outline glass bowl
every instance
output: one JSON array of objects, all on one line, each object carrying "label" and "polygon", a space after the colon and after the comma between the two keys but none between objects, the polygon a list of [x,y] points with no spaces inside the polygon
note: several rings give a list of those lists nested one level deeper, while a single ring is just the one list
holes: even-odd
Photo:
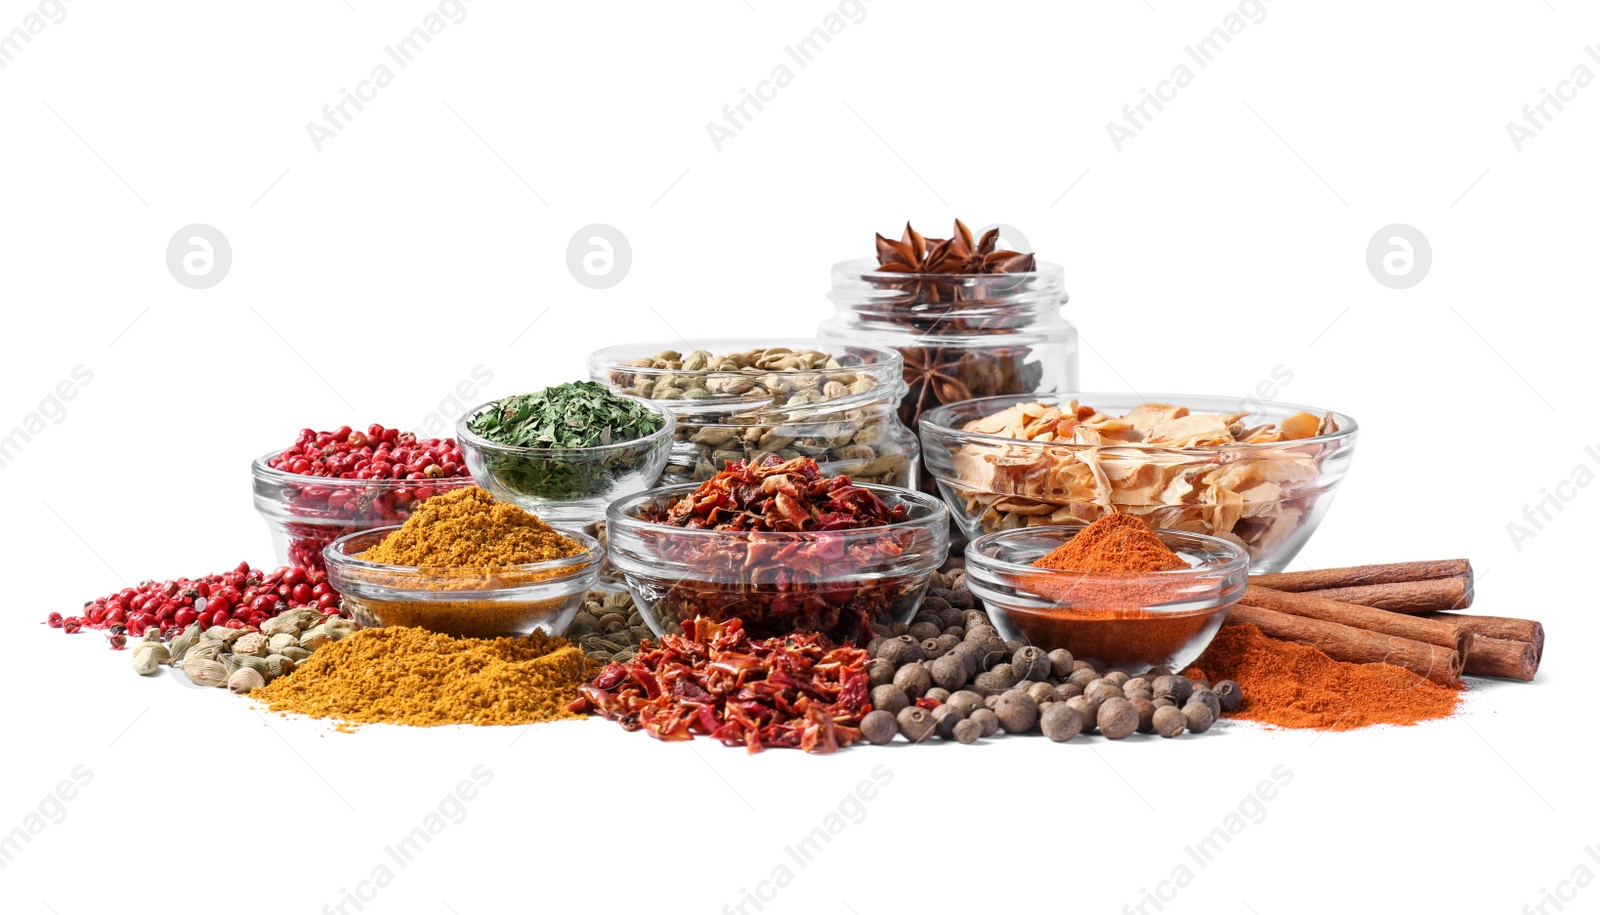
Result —
[{"label": "glass bowl", "polygon": [[[730,460],[759,463],[770,455],[785,461],[804,456],[816,460],[828,475],[850,475],[856,482],[915,488],[921,459],[915,435],[898,418],[898,407],[905,388],[901,356],[892,349],[858,345],[833,344],[811,339],[715,339],[686,344],[663,341],[618,345],[590,355],[590,377],[620,393],[650,397],[677,416],[677,428],[671,457],[661,477],[662,485],[702,481],[721,471]],[[830,353],[838,366],[814,369],[656,369],[632,365],[634,361],[677,349],[681,344],[717,355],[777,347]]]},{"label": "glass bowl", "polygon": [[434,495],[475,484],[468,476],[422,480],[389,479],[369,480],[308,476],[271,468],[267,462],[281,456],[281,450],[261,456],[252,463],[254,505],[269,527],[280,563],[313,570],[323,570],[323,549],[342,536],[403,523],[419,503]]},{"label": "glass bowl", "polygon": [[1228,609],[1243,596],[1248,582],[1249,560],[1245,549],[1226,539],[1188,532],[1157,531],[1162,541],[1190,564],[1187,568],[1160,572],[1089,572],[1043,569],[1030,564],[1076,535],[1084,525],[1026,527],[984,535],[969,543],[965,552],[968,589],[983,602],[1002,637],[1024,641],[1048,651],[1062,648],[1102,669],[1119,668],[1136,675],[1159,665],[1178,673],[1195,660],[1215,636]]},{"label": "glass bowl", "polygon": [[618,443],[581,448],[539,448],[502,445],[487,440],[470,430],[470,422],[499,401],[483,404],[467,412],[458,422],[456,436],[466,464],[476,482],[499,499],[534,513],[550,524],[589,528],[604,518],[606,507],[612,502],[655,486],[668,459],[677,423],[671,411],[643,398],[629,397],[662,418],[662,427],[646,437]]},{"label": "glass bowl", "polygon": [[562,635],[582,605],[584,594],[594,586],[598,576],[600,553],[597,541],[583,533],[563,529],[561,533],[585,546],[584,551],[571,557],[498,569],[427,569],[370,562],[359,556],[399,528],[389,527],[347,535],[329,544],[324,553],[329,579],[344,597],[344,606],[362,626],[398,626],[417,627],[458,637],[488,638],[525,636],[537,629],[553,635]]},{"label": "glass bowl", "polygon": [[[1276,572],[1287,566],[1318,526],[1352,460],[1358,425],[1350,416],[1296,405],[1204,396],[1073,393],[982,398],[944,406],[925,413],[919,428],[925,462],[966,538],[1033,525],[1086,524],[1113,511],[1138,515],[1154,529],[1203,533],[1227,539],[1248,550],[1254,573]],[[1148,402],[1185,406],[1194,412],[1244,413],[1246,426],[1282,420],[1299,412],[1332,417],[1339,429],[1331,433],[1277,443],[1184,447],[1137,444],[1095,445],[1031,441],[964,431],[962,426],[1018,404],[1035,402],[1064,407],[1073,401],[1117,416]]]},{"label": "glass bowl", "polygon": [[864,485],[892,508],[906,505],[909,519],[895,524],[831,532],[746,532],[683,528],[640,520],[639,513],[648,506],[666,507],[698,489],[698,483],[659,488],[615,503],[607,510],[608,548],[612,565],[623,575],[646,622],[657,635],[682,633],[682,623],[701,615],[722,622],[738,616],[753,638],[779,637],[797,630],[818,631],[841,643],[849,641],[864,643],[873,636],[872,627],[910,621],[922,600],[932,573],[942,565],[948,553],[949,514],[940,500],[911,490]]}]

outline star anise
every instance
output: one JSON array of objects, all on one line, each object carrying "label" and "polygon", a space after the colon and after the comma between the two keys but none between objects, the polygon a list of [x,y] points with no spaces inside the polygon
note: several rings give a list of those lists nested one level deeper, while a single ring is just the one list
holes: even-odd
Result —
[{"label": "star anise", "polygon": [[913,430],[923,412],[939,405],[967,400],[974,396],[969,387],[960,379],[962,355],[948,354],[942,349],[929,346],[916,346],[900,349],[904,360],[903,374],[908,390],[901,402],[899,411],[903,421]]},{"label": "star anise", "polygon": [[880,234],[875,236],[880,272],[907,274],[916,278],[895,286],[913,294],[912,304],[929,304],[962,299],[962,284],[938,278],[1033,272],[1036,268],[1035,256],[998,248],[999,229],[989,229],[975,244],[971,231],[959,220],[955,220],[953,237],[946,239],[926,238],[907,224],[899,241],[888,239]]}]

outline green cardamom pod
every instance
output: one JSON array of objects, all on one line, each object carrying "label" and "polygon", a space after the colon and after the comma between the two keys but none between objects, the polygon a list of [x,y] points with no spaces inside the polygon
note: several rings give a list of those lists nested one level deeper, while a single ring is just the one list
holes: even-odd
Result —
[{"label": "green cardamom pod", "polygon": [[142,676],[149,676],[155,674],[163,662],[167,661],[171,657],[167,647],[159,643],[142,643],[133,652],[132,663],[136,672]]},{"label": "green cardamom pod", "polygon": [[186,676],[194,683],[199,686],[218,687],[225,685],[230,675],[222,663],[212,660],[196,658],[190,658],[184,661],[182,669]]},{"label": "green cardamom pod", "polygon": [[296,662],[300,662],[308,659],[312,653],[309,650],[302,648],[297,645],[290,645],[277,650],[277,654]]}]

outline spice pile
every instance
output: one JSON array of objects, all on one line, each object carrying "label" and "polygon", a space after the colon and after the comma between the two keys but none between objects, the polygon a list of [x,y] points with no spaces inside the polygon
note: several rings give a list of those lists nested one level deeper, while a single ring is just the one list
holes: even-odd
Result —
[{"label": "spice pile", "polygon": [[226,686],[238,693],[247,693],[292,672],[315,651],[354,632],[357,624],[348,619],[325,617],[309,608],[290,610],[265,622],[259,631],[215,626],[204,630],[196,623],[165,645],[149,637],[136,645],[131,661],[137,674],[152,676],[163,662],[179,669],[197,686]]},{"label": "spice pile", "polygon": [[418,439],[415,434],[373,423],[364,432],[345,425],[331,431],[300,430],[295,443],[264,463],[268,469],[297,477],[317,478],[328,482],[308,482],[257,473],[255,483],[258,505],[265,501],[288,516],[282,523],[287,536],[290,564],[309,569],[322,569],[322,549],[344,534],[403,522],[417,505],[437,493],[472,482],[469,472],[455,439]]},{"label": "spice pile", "polygon": [[1337,661],[1313,647],[1266,637],[1252,624],[1225,625],[1186,675],[1194,678],[1223,677],[1237,682],[1251,700],[1229,716],[1284,728],[1307,728],[1323,730],[1348,730],[1382,724],[1409,725],[1454,714],[1461,698],[1458,689],[1440,685],[1400,667],[1379,662],[1357,664]]},{"label": "spice pile", "polygon": [[106,630],[113,649],[125,648],[127,634],[146,637],[153,631],[163,638],[171,638],[192,625],[240,630],[258,626],[288,609],[313,608],[323,614],[338,614],[341,599],[323,571],[281,566],[268,574],[243,562],[229,572],[158,582],[146,581],[85,603],[80,614],[63,617],[58,611],[49,613],[46,623],[71,635],[84,628]]},{"label": "spice pile", "polygon": [[591,659],[601,664],[630,660],[636,654],[641,642],[654,637],[630,594],[626,591],[610,592],[595,590],[586,595],[583,604],[563,636],[580,646]]},{"label": "spice pile", "polygon": [[422,506],[406,523],[360,557],[371,562],[429,570],[500,569],[570,557],[583,552],[583,546],[517,506],[495,500],[487,491],[477,487],[468,487],[443,495]]},{"label": "spice pile", "polygon": [[631,730],[643,729],[656,738],[669,741],[688,740],[699,734],[756,752],[767,746],[799,748],[808,752],[829,753],[858,741],[867,698],[866,652],[851,647],[835,648],[821,635],[800,632],[783,638],[751,640],[737,619],[723,624],[700,618],[680,636],[666,635],[660,647],[645,647],[628,663],[611,663],[585,685],[571,707],[574,712],[595,711]]},{"label": "spice pile", "polygon": [[325,647],[289,675],[251,694],[273,712],[336,720],[345,724],[470,725],[514,725],[581,717],[566,708],[593,668],[582,652],[562,639],[536,632],[522,639],[460,639],[415,628],[391,627],[361,630]]},{"label": "spice pile", "polygon": [[[892,527],[910,518],[906,505],[888,506],[879,496],[844,476],[824,477],[815,461],[805,457],[786,462],[771,458],[759,466],[736,463],[670,505],[652,504],[643,508],[639,519],[660,527],[639,532],[671,579],[647,586],[661,594],[656,613],[685,627],[699,616],[723,623],[737,617],[754,638],[779,637],[795,630],[822,632],[839,641],[870,637],[869,626],[902,618],[922,589],[919,575],[841,576],[841,569],[860,570],[884,563],[916,548],[930,548],[933,535],[926,530]],[[697,536],[712,531],[746,535],[721,537]]]},{"label": "spice pile", "polygon": [[[1138,514],[1156,528],[1197,531],[1233,540],[1259,558],[1273,552],[1299,531],[1321,489],[1319,475],[1322,459],[1333,448],[1293,443],[1339,430],[1333,419],[1299,412],[1277,424],[1244,425],[1248,413],[1194,413],[1181,406],[1150,403],[1117,417],[1073,400],[1061,407],[1042,403],[1019,404],[965,424],[961,431],[1031,443],[1027,447],[980,440],[962,445],[951,457],[955,490],[980,530],[991,531],[1025,526],[1086,523],[1112,511]],[[1214,452],[1181,450],[1216,448],[1242,444],[1262,446],[1219,460]]]}]

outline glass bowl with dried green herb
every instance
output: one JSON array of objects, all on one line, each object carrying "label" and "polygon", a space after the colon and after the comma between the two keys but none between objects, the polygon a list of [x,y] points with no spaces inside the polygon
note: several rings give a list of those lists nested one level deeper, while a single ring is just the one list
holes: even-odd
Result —
[{"label": "glass bowl with dried green herb", "polygon": [[846,476],[825,476],[814,459],[768,460],[757,466],[734,464],[706,482],[662,487],[612,504],[607,517],[610,562],[623,574],[648,625],[658,634],[680,633],[685,622],[701,616],[721,622],[738,617],[754,638],[780,637],[795,631],[820,631],[837,642],[866,643],[878,628],[912,619],[933,574],[945,560],[949,545],[949,513],[942,501],[912,490],[855,483]]},{"label": "glass bowl with dried green herb", "polygon": [[458,422],[457,439],[473,479],[497,497],[559,524],[589,526],[601,521],[610,502],[655,486],[669,457],[676,424],[673,414],[646,399],[617,394],[594,382],[579,381],[486,403],[468,412]]},{"label": "glass bowl with dried green herb", "polygon": [[662,483],[698,482],[714,477],[732,460],[758,464],[775,455],[781,462],[804,456],[816,460],[827,475],[849,475],[858,482],[915,487],[920,462],[916,437],[900,420],[897,413],[904,387],[901,357],[892,349],[800,339],[708,339],[686,344],[662,341],[617,345],[592,354],[589,361],[590,377],[621,393],[650,398],[674,413],[678,422],[672,454],[662,477]]}]

